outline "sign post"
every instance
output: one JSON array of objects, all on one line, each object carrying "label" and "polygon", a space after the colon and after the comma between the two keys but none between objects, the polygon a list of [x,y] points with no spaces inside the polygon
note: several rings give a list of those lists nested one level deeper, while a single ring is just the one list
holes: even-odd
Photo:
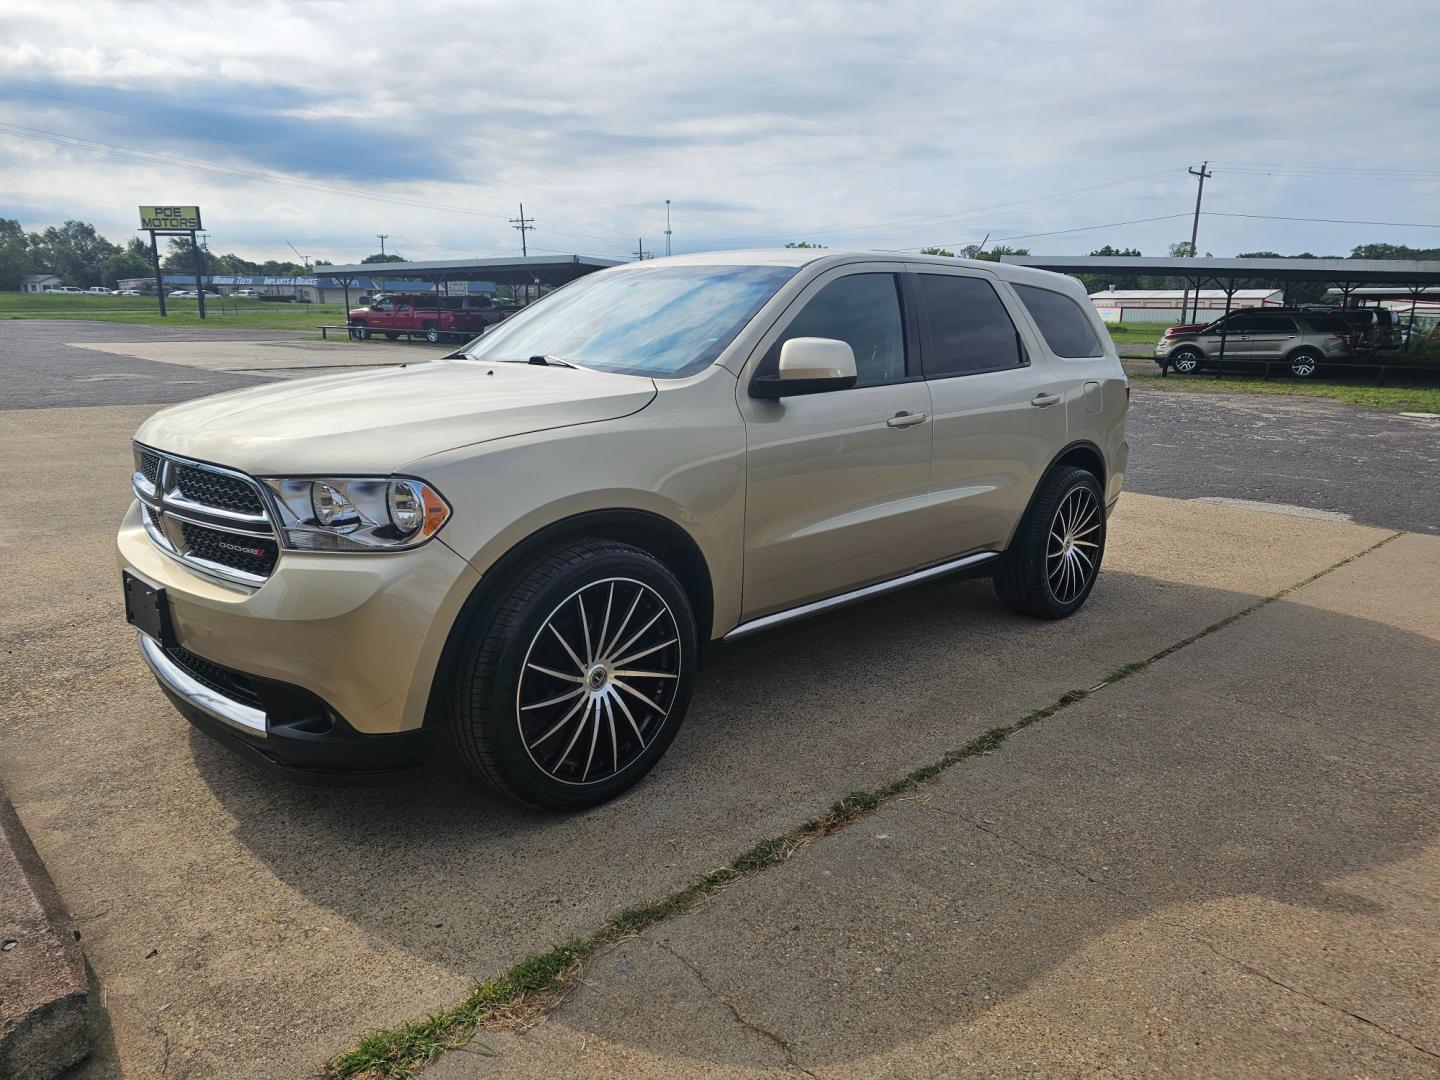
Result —
[{"label": "sign post", "polygon": [[197,232],[202,229],[199,206],[140,206],[140,231],[149,231],[153,266],[155,271],[159,311],[162,317],[167,316],[163,281],[158,250],[158,236],[189,236],[194,254],[196,285],[200,319],[206,318],[204,294],[202,258],[197,240]]}]

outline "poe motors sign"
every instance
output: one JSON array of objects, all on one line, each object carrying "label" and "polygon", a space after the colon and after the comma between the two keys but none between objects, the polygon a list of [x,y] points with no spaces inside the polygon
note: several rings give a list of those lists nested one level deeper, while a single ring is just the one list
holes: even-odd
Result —
[{"label": "poe motors sign", "polygon": [[202,229],[199,206],[140,206],[141,230],[152,231],[189,231]]},{"label": "poe motors sign", "polygon": [[195,261],[194,266],[198,312],[201,319],[206,318],[205,296],[201,253],[197,241],[197,233],[202,227],[199,206],[140,206],[140,231],[149,232],[152,265],[155,273],[160,316],[167,316],[164,284],[157,239],[159,235],[189,237],[189,245]]}]

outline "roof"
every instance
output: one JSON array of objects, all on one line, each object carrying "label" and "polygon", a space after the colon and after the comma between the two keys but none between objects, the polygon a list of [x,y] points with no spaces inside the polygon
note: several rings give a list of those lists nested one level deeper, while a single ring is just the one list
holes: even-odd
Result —
[{"label": "roof", "polygon": [[1004,255],[1002,264],[1043,269],[1065,274],[1106,273],[1144,274],[1209,279],[1264,277],[1284,280],[1382,284],[1440,284],[1440,261],[1331,259],[1197,258],[1081,256],[1018,256]]},{"label": "roof", "polygon": [[456,281],[469,280],[488,281],[500,284],[532,284],[559,285],[592,272],[621,264],[621,260],[579,255],[539,255],[517,258],[508,257],[412,262],[377,263],[328,266],[324,268],[325,275],[331,277],[363,276],[368,278],[401,277],[413,280]]},{"label": "roof", "polygon": [[[1202,289],[1198,290],[1168,289],[1144,290],[1118,290],[1098,290],[1090,294],[1092,299],[1181,299],[1187,295],[1192,298],[1198,297],[1202,299],[1224,299],[1227,293],[1222,289]],[[1264,299],[1282,292],[1280,288],[1256,288],[1254,289],[1238,289],[1232,294],[1235,299]]]}]

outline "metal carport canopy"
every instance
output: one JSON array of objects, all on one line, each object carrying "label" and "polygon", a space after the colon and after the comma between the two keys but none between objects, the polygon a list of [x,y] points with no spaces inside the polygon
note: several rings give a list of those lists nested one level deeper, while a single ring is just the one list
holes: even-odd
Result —
[{"label": "metal carport canopy", "polygon": [[1048,257],[1001,255],[1003,263],[1037,268],[1065,274],[1093,273],[1140,274],[1195,279],[1234,279],[1255,277],[1297,281],[1344,282],[1351,284],[1440,285],[1440,261],[1359,260],[1355,259],[1192,258],[1101,256],[1056,256]]},{"label": "metal carport canopy", "polygon": [[375,278],[402,277],[432,281],[483,281],[509,285],[538,285],[558,286],[595,271],[618,265],[624,261],[577,254],[413,262],[376,263],[317,267],[315,273],[331,277],[364,276]]}]

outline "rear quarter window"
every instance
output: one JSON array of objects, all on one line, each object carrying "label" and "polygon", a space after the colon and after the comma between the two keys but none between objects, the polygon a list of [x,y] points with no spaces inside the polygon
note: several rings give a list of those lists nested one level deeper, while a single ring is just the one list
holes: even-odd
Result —
[{"label": "rear quarter window", "polygon": [[1016,292],[1035,321],[1052,353],[1059,357],[1070,358],[1098,357],[1104,355],[1104,348],[1094,331],[1090,318],[1073,299],[1052,290],[1034,286],[1014,284]]}]

